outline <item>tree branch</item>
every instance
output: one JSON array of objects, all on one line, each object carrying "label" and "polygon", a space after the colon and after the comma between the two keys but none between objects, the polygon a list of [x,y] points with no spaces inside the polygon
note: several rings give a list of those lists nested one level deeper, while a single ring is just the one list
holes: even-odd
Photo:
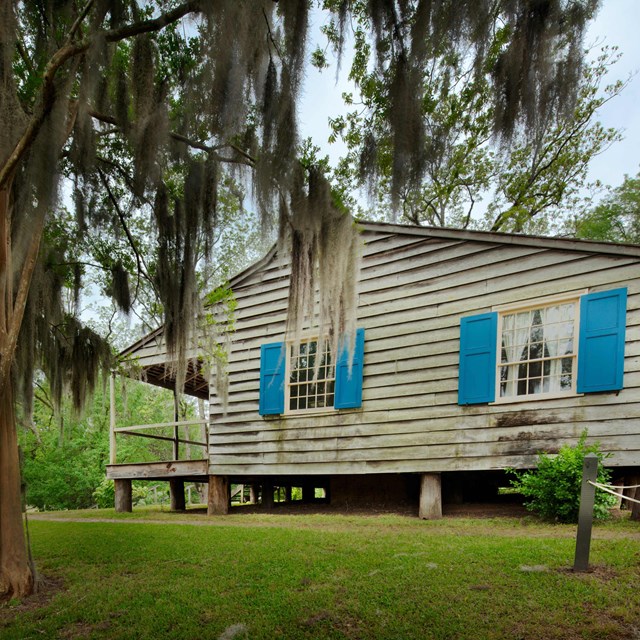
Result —
[{"label": "tree branch", "polygon": [[[9,157],[0,169],[0,189],[4,188],[39,132],[56,99],[55,80],[58,70],[70,59],[86,52],[101,33],[108,42],[116,42],[139,34],[157,31],[191,13],[201,12],[199,0],[188,0],[172,10],[162,14],[156,18],[135,23],[104,32],[97,32],[78,43],[73,44],[67,41],[62,47],[55,52],[47,64],[42,75],[42,85],[40,98],[37,102],[38,106]],[[79,28],[74,24],[71,30]]]},{"label": "tree branch", "polygon": [[123,214],[115,197],[109,185],[105,175],[99,168],[98,170],[101,180],[111,202],[117,214],[130,246],[136,258],[138,273],[143,275],[151,285],[157,293],[154,282],[148,273],[148,269],[143,257],[138,250],[134,239],[131,234]]}]

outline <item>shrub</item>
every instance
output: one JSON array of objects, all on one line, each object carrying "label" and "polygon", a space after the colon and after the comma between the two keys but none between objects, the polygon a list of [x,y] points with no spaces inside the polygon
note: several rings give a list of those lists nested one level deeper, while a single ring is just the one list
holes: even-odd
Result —
[{"label": "shrub", "polygon": [[[524,504],[528,509],[537,513],[545,519],[561,522],[577,522],[578,518],[584,457],[589,453],[595,453],[599,459],[597,481],[601,483],[608,483],[610,479],[610,471],[603,466],[603,462],[609,456],[601,452],[599,442],[586,446],[587,431],[584,431],[575,447],[564,445],[556,456],[541,452],[538,457],[538,465],[536,470],[521,472],[510,470],[517,477],[511,481],[511,485],[527,499]],[[594,519],[606,519],[609,515],[609,510],[616,502],[615,497],[602,491],[595,490]]]},{"label": "shrub", "polygon": [[[115,501],[115,488],[114,481],[104,477],[93,493],[93,498],[98,508],[113,508]],[[145,505],[149,492],[147,487],[133,482],[132,491],[132,506]]]}]

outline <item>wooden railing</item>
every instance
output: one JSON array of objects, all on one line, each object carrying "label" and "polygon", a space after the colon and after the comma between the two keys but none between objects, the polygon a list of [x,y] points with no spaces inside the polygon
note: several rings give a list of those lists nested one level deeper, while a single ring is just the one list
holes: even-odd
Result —
[{"label": "wooden railing", "polygon": [[[115,379],[112,374],[110,382],[110,464],[117,464],[117,444],[116,435],[121,434],[131,436],[143,437],[156,440],[168,441],[173,443],[173,460],[179,460],[179,447],[180,443],[204,447],[206,456],[206,450],[208,446],[208,429],[205,429],[206,441],[198,441],[184,438],[180,438],[180,428],[200,425],[206,427],[208,423],[206,419],[174,421],[141,425],[134,425],[123,427],[116,427],[115,392]],[[141,431],[164,428],[173,427],[173,436],[144,433]]]}]

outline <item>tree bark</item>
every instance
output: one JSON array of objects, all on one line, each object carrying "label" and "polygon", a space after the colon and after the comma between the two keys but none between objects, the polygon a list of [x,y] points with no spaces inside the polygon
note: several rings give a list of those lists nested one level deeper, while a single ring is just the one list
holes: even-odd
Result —
[{"label": "tree bark", "polygon": [[29,564],[22,515],[20,468],[12,388],[11,384],[6,384],[0,395],[0,594],[19,598],[32,594],[34,587],[34,578]]},{"label": "tree bark", "polygon": [[7,188],[0,190],[0,371],[5,373],[0,376],[0,593],[22,598],[33,592],[34,579],[29,563],[23,525],[20,467],[15,417],[13,388],[10,377],[10,370],[15,348],[11,333],[14,317],[13,284],[12,280],[11,221],[10,192],[12,179]]}]

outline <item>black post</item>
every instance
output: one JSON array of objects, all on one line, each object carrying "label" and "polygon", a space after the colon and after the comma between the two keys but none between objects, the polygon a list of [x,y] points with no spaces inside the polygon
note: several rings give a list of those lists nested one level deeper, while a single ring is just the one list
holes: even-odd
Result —
[{"label": "black post", "polygon": [[588,571],[589,560],[595,493],[595,486],[589,482],[595,482],[597,477],[598,461],[597,454],[591,453],[586,455],[584,459],[580,501],[579,515],[574,565],[573,570],[579,572]]}]

